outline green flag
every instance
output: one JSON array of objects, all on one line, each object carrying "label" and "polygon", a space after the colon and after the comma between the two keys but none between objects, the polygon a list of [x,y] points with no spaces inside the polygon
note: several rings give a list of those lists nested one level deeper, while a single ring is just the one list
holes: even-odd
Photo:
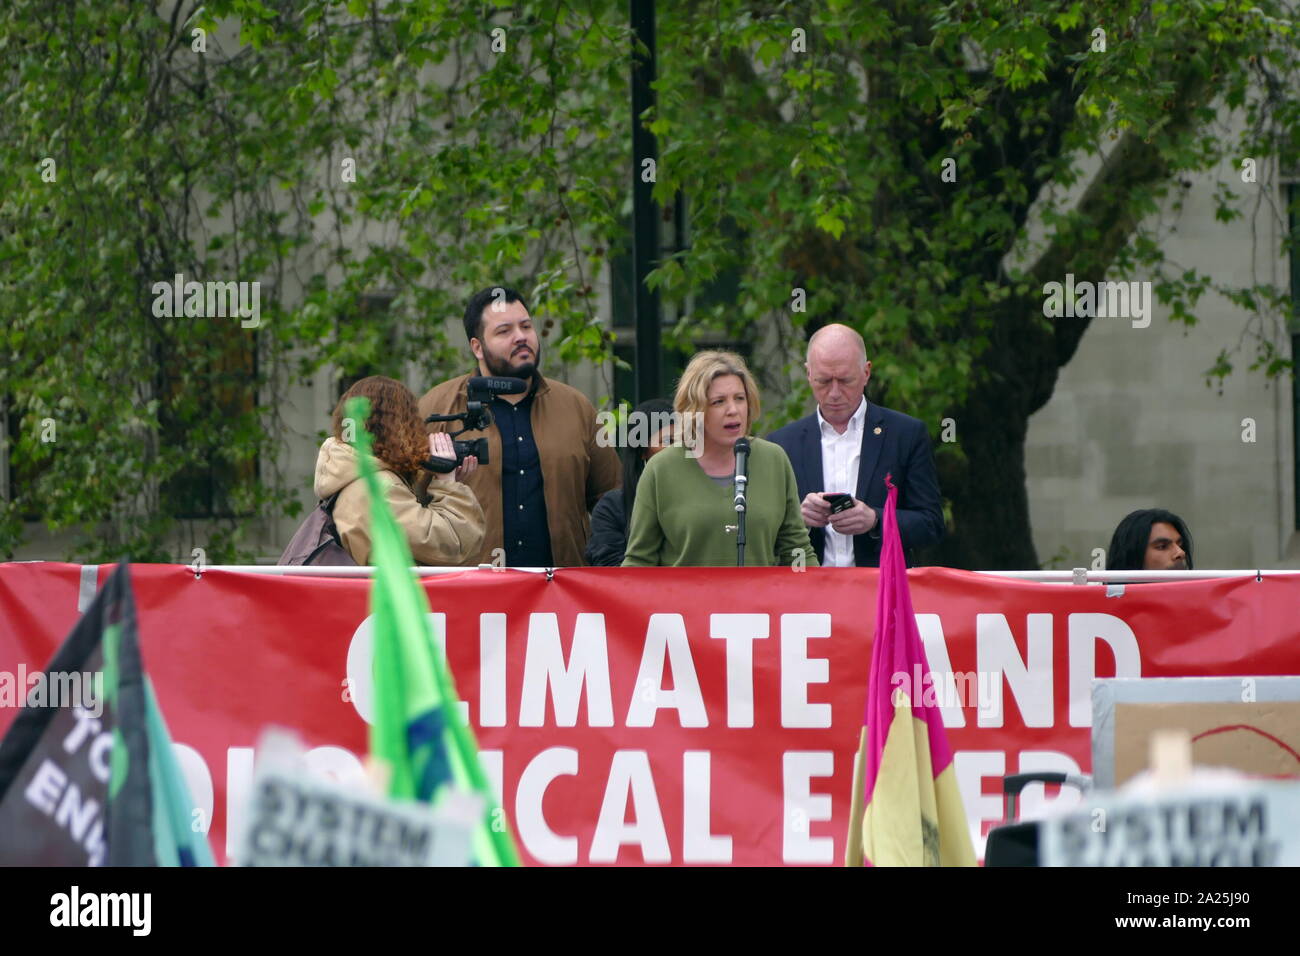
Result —
[{"label": "green flag", "polygon": [[370,731],[371,752],[389,771],[389,797],[437,803],[448,786],[476,794],[484,799],[485,815],[474,837],[475,857],[481,865],[518,866],[520,860],[504,815],[492,794],[481,764],[472,730],[463,722],[456,706],[457,696],[443,650],[434,644],[426,594],[411,571],[413,561],[406,539],[389,508],[364,424],[369,416],[369,401],[363,398],[350,399],[344,411],[354,426],[361,474],[370,500],[371,562],[375,569],[371,591],[373,634],[374,719]]}]

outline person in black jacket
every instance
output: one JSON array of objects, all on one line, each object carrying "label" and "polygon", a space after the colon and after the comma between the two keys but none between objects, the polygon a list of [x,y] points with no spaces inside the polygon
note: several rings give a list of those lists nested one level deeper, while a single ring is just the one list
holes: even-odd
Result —
[{"label": "person in black jacket", "polygon": [[[793,467],[809,537],[822,567],[878,567],[880,559],[883,510],[887,496],[885,477],[889,474],[898,488],[897,509],[898,528],[908,564],[913,564],[912,551],[937,544],[946,532],[941,498],[929,435],[923,421],[868,401],[864,394],[872,369],[861,334],[849,327],[838,323],[824,326],[809,339],[806,367],[816,405],[815,413],[776,430],[767,438],[785,449]],[[853,505],[832,515],[825,493],[846,493]]]},{"label": "person in black jacket", "polygon": [[[587,563],[594,566],[620,566],[624,558],[629,525],[639,479],[649,458],[673,442],[673,429],[671,423],[650,434],[645,445],[623,447],[622,452],[622,485],[604,494],[596,504],[591,515],[591,532],[584,556]],[[643,421],[666,422],[674,409],[669,401],[657,398],[648,400],[637,406],[632,415],[643,416]]]}]

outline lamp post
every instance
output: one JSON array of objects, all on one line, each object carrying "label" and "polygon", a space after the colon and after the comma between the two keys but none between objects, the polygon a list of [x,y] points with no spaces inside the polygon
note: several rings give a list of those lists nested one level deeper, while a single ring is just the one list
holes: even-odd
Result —
[{"label": "lamp post", "polygon": [[655,135],[642,124],[641,116],[657,102],[652,85],[656,77],[655,0],[630,0],[630,19],[635,41],[631,82],[632,110],[632,166],[633,208],[632,212],[633,320],[636,331],[635,372],[635,396],[637,403],[662,395],[661,307],[659,291],[647,288],[646,278],[659,259],[659,213],[652,195],[654,182],[647,169],[646,159],[653,160],[650,170],[657,166],[657,145]]}]

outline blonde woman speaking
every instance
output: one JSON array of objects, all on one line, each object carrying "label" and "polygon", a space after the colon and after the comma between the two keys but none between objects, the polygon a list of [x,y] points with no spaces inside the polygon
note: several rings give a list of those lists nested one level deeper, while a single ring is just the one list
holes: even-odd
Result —
[{"label": "blonde woman speaking", "polygon": [[[737,539],[738,517],[734,502],[737,440],[748,436],[761,410],[757,387],[742,358],[730,352],[708,351],[696,355],[685,369],[673,400],[684,424],[697,421],[701,425],[685,443],[667,447],[648,461],[637,491],[623,566],[736,566],[738,558]],[[794,473],[786,454],[779,446],[758,438],[749,438],[745,566],[789,565],[799,561],[814,567],[818,563],[802,518]]]}]

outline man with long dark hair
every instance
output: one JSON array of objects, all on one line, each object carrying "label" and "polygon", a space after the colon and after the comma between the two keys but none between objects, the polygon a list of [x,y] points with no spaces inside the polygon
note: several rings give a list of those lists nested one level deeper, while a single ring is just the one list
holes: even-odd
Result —
[{"label": "man with long dark hair", "polygon": [[1115,529],[1107,554],[1107,570],[1189,570],[1193,568],[1192,541],[1189,529],[1181,518],[1169,511],[1156,508],[1135,511],[1126,516]]}]

